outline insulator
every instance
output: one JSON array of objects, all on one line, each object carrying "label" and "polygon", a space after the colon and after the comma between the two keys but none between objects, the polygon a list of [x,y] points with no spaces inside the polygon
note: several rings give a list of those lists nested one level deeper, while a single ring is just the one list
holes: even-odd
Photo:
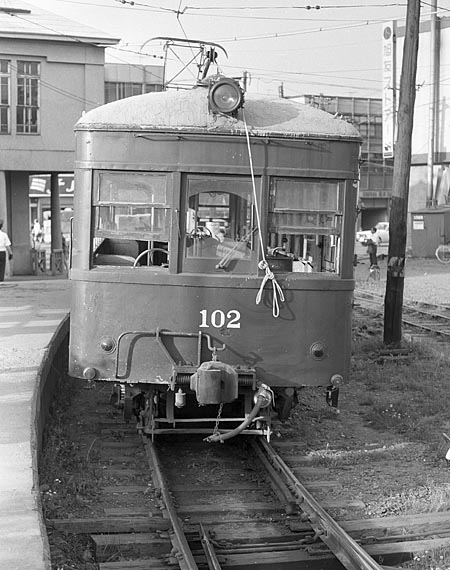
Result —
[{"label": "insulator", "polygon": [[186,402],[186,394],[181,390],[183,389],[179,388],[175,395],[175,405],[177,408],[181,408],[185,406]]}]

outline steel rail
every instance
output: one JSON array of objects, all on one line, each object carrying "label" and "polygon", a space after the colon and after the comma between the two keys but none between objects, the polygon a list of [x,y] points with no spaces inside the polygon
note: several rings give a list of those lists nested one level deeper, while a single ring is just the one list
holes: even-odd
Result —
[{"label": "steel rail", "polygon": [[431,325],[428,323],[420,323],[420,321],[413,321],[407,318],[402,317],[402,322],[411,327],[418,329],[422,329],[432,333],[440,335],[444,337],[450,336],[450,331],[443,329],[438,326]]},{"label": "steel rail", "polygon": [[[406,302],[404,305],[404,310],[422,316],[428,317],[431,319],[441,319],[448,322],[450,321],[450,315],[443,314],[448,308],[427,304],[421,304],[422,306]],[[420,329],[446,337],[450,337],[450,330],[438,322],[426,322],[420,321],[420,317],[416,320],[412,320],[413,316],[402,315],[402,323],[416,329]],[[362,293],[355,290],[354,298],[362,303],[378,305],[378,303],[383,303],[383,298],[377,294],[367,293]]]},{"label": "steel rail", "polygon": [[203,549],[205,553],[207,563],[210,570],[222,570],[222,567],[215,552],[214,547],[205,530],[202,524],[200,522],[200,531],[201,542]]},{"label": "steel rail", "polygon": [[155,445],[144,436],[142,436],[144,447],[148,460],[149,465],[153,472],[155,483],[158,487],[173,530],[171,538],[174,548],[178,550],[181,556],[176,556],[181,570],[198,570],[198,566],[195,560],[185,535],[181,527],[180,522],[178,517],[164,477],[162,471],[157,451]]},{"label": "steel rail", "polygon": [[259,444],[267,455],[272,464],[283,476],[287,481],[292,493],[296,496],[299,507],[308,515],[309,521],[317,535],[329,548],[347,570],[383,570],[381,566],[353,539],[339,525],[323,508],[300,482],[281,458],[264,438],[258,438]]},{"label": "steel rail", "polygon": [[[445,320],[450,320],[450,307],[446,305],[442,305],[423,302],[417,302],[412,300],[404,299],[403,304],[404,308],[413,312],[431,317],[444,319]],[[359,289],[354,289],[354,298],[363,301],[369,301],[384,303],[384,295]]]},{"label": "steel rail", "polygon": [[286,514],[290,514],[294,511],[295,505],[295,501],[291,491],[278,471],[274,467],[254,438],[250,438],[249,442],[254,452],[263,466],[271,481],[272,487],[280,502],[284,504]]}]

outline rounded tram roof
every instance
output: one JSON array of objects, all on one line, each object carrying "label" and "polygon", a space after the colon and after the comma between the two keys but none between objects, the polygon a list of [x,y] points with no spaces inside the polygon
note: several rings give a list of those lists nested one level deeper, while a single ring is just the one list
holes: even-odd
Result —
[{"label": "rounded tram roof", "polygon": [[251,136],[310,137],[361,140],[359,132],[349,123],[321,110],[289,100],[246,94],[243,108],[237,112],[237,117],[215,114],[209,110],[208,99],[208,89],[204,87],[197,87],[191,90],[156,92],[122,99],[96,108],[84,114],[75,126],[75,130],[125,130],[185,132],[219,134],[245,134],[245,123]]}]

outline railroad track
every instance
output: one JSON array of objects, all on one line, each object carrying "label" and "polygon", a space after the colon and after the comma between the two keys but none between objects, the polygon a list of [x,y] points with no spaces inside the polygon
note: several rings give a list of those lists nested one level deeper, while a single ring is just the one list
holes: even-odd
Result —
[{"label": "railroad track", "polygon": [[[418,303],[405,300],[403,306],[402,322],[412,330],[423,331],[436,334],[446,338],[450,337],[450,307],[423,303]],[[355,290],[354,299],[356,304],[364,308],[377,311],[384,311],[384,296],[368,291],[359,289]]]},{"label": "railroad track", "polygon": [[[78,440],[72,445],[91,482],[95,480],[98,486],[90,499],[82,501],[69,516],[48,519],[46,523],[55,567],[63,555],[61,545],[74,542],[86,565],[76,567],[103,570],[223,569],[244,570],[255,567],[282,570],[304,563],[313,569],[336,564],[338,559],[349,570],[377,570],[382,565],[396,565],[420,551],[436,549],[449,543],[450,524],[445,513],[407,517],[362,518],[364,503],[353,500],[327,467],[313,464],[302,443],[287,440],[273,445],[257,438],[239,438],[222,445],[205,443],[200,435],[159,438],[156,443],[138,435],[133,425],[123,423],[120,411],[107,407],[108,397],[104,390],[86,389],[79,391],[68,421],[75,421]],[[346,521],[337,522],[327,513],[346,509]],[[83,486],[77,482],[80,494]]]}]

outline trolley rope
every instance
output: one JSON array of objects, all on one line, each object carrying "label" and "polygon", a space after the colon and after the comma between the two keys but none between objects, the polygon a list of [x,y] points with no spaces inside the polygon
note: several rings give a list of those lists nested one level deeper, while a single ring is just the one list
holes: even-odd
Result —
[{"label": "trolley rope", "polygon": [[266,260],[265,258],[258,263],[258,267],[266,272],[256,297],[256,304],[259,304],[261,301],[263,291],[266,284],[268,280],[272,280],[273,290],[273,308],[272,306],[273,315],[275,318],[279,316],[279,306],[278,295],[282,303],[285,299],[283,291],[281,287],[277,281]]},{"label": "trolley rope", "polygon": [[283,303],[285,299],[283,291],[280,285],[277,281],[273,272],[271,271],[265,255],[265,246],[262,235],[261,224],[254,172],[252,155],[249,134],[244,111],[243,112],[243,121],[245,130],[250,168],[254,201],[255,205],[256,216],[262,259],[258,264],[259,268],[266,271],[264,277],[255,300],[256,304],[260,304],[262,298],[262,294],[265,286],[268,281],[272,281],[273,290],[272,313],[276,319],[279,315],[280,311],[279,300]]}]

